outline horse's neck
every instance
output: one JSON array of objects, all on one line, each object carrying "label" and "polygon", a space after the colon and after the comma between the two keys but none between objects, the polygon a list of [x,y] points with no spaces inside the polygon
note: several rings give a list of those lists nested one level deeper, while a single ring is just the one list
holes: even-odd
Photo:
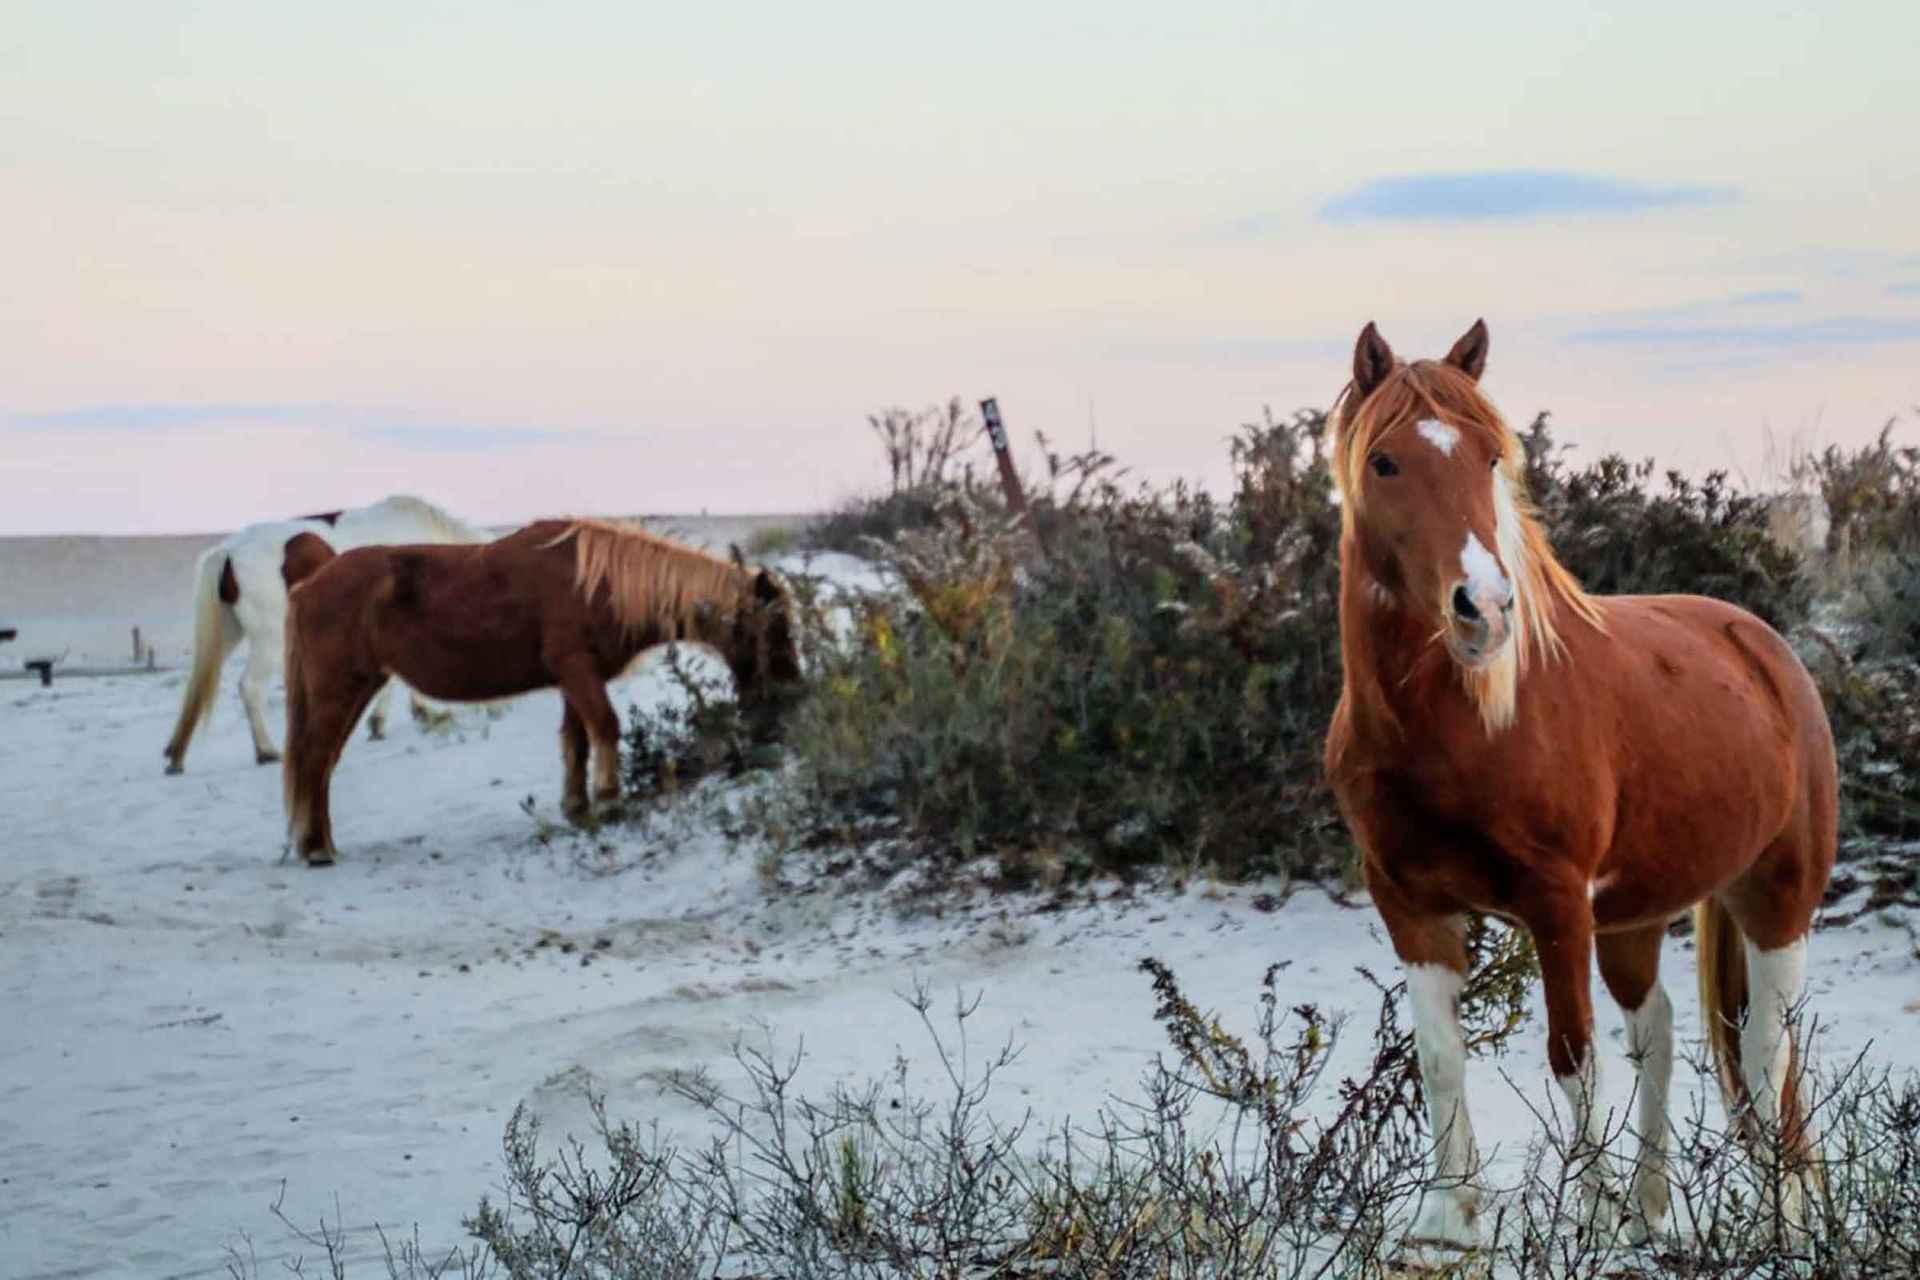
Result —
[{"label": "horse's neck", "polygon": [[1344,717],[1357,740],[1386,744],[1403,741],[1439,710],[1477,716],[1453,660],[1425,622],[1403,611],[1397,602],[1384,598],[1371,576],[1358,566],[1350,552],[1343,551],[1340,608],[1342,643]]}]

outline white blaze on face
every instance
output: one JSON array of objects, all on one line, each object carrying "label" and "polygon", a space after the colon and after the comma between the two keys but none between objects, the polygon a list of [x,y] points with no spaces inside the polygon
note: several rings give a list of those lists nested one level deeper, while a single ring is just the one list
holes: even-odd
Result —
[{"label": "white blaze on face", "polygon": [[1475,533],[1470,530],[1460,555],[1461,567],[1466,580],[1466,591],[1469,598],[1477,600],[1489,592],[1495,600],[1504,601],[1510,594],[1511,589],[1498,560],[1480,541]]},{"label": "white blaze on face", "polygon": [[1445,456],[1450,456],[1460,437],[1459,429],[1435,419],[1427,419],[1416,424],[1416,431]]}]

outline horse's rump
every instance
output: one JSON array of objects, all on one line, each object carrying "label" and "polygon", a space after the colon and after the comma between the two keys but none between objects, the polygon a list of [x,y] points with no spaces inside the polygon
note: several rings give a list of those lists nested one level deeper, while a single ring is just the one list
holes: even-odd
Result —
[{"label": "horse's rump", "polygon": [[290,591],[335,557],[336,553],[329,543],[312,532],[302,531],[286,541],[281,570],[283,580]]}]

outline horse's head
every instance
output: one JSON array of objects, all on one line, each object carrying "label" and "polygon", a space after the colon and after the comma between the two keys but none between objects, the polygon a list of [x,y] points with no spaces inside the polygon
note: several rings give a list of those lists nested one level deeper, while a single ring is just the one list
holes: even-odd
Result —
[{"label": "horse's head", "polygon": [[1520,462],[1512,435],[1476,387],[1489,348],[1485,323],[1477,321],[1442,361],[1399,362],[1371,322],[1360,335],[1355,351],[1353,381],[1343,398],[1336,426],[1335,461],[1347,538],[1377,603],[1431,620],[1457,662],[1470,669],[1482,668],[1504,655],[1516,632],[1515,606],[1524,584],[1515,580],[1527,553],[1513,495]]},{"label": "horse's head", "polygon": [[780,712],[792,704],[801,690],[801,673],[797,653],[794,601],[790,589],[769,571],[762,569],[750,573],[742,599],[732,614],[732,631],[725,655],[733,675],[741,703],[761,731],[770,733]]}]

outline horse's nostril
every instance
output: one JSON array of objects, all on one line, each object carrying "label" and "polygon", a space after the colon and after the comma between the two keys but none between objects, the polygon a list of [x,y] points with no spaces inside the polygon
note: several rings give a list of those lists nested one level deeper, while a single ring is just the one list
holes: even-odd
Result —
[{"label": "horse's nostril", "polygon": [[1468,622],[1480,621],[1481,615],[1469,597],[1464,586],[1457,586],[1452,596],[1452,607],[1457,617]]}]

